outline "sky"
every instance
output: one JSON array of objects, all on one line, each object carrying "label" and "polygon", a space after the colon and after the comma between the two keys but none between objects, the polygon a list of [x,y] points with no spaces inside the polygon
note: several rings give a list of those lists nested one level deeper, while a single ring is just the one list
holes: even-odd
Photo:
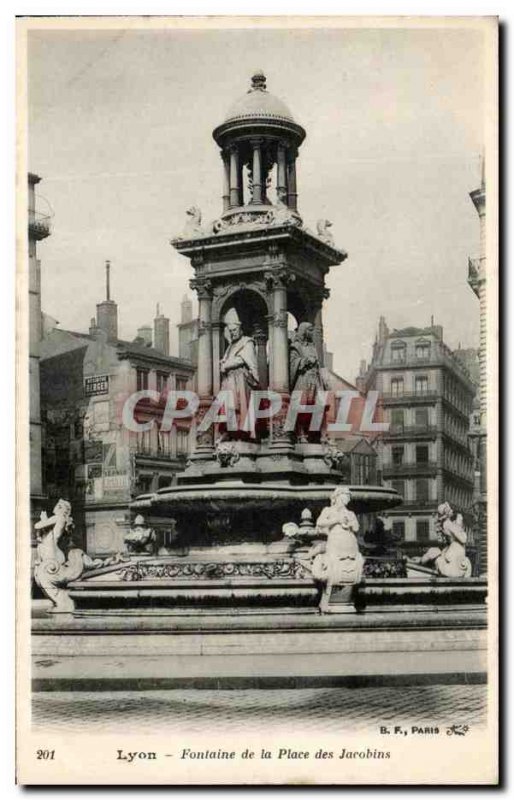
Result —
[{"label": "sky", "polygon": [[168,242],[184,228],[186,208],[198,204],[206,222],[219,216],[222,209],[222,163],[211,133],[236,98],[245,93],[256,68],[265,71],[269,90],[285,101],[307,132],[297,165],[300,215],[312,231],[319,217],[331,219],[335,244],[348,252],[347,260],[331,270],[326,282],[332,293],[324,308],[325,339],[337,372],[353,382],[361,359],[369,357],[380,314],[392,328],[441,324],[448,346],[478,346],[479,303],[467,283],[467,257],[479,255],[479,220],[468,193],[479,185],[484,132],[483,33],[475,29],[320,29],[314,30],[47,30],[28,33],[29,107],[28,168],[43,178],[38,188],[40,211],[49,203],[54,215],[52,236],[40,243],[43,310],[69,329],[86,330],[104,291],[104,262],[111,260],[111,296],[119,303],[119,337],[132,339],[138,327],[152,322],[157,302],[173,324],[179,321],[181,298],[189,289],[192,267]]}]

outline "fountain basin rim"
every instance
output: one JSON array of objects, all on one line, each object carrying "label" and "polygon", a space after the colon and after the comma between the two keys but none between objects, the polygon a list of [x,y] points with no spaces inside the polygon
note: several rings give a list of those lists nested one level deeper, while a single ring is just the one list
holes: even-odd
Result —
[{"label": "fountain basin rim", "polygon": [[[261,500],[266,501],[281,500],[304,501],[307,506],[309,501],[327,501],[331,493],[342,484],[305,485],[294,486],[277,483],[248,484],[241,481],[228,481],[221,484],[212,484],[208,483],[162,488],[155,493],[138,496],[129,506],[133,509],[145,509],[175,501],[191,501],[195,499],[201,504],[207,500]],[[403,499],[396,491],[388,487],[361,485],[363,486],[347,485],[354,503],[361,505],[366,504],[371,512],[400,505]]]}]

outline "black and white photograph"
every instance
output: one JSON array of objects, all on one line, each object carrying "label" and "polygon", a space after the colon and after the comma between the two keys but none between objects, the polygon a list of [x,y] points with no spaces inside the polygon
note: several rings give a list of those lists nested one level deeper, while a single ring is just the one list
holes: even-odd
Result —
[{"label": "black and white photograph", "polygon": [[498,504],[497,487],[498,433],[498,20],[494,17],[28,17],[17,19],[17,669],[17,775],[20,784],[332,784],[494,785],[498,780]]}]

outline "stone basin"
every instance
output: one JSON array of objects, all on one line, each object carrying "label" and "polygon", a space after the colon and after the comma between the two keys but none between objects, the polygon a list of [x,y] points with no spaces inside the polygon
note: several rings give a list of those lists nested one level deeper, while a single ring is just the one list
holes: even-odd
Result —
[{"label": "stone basin", "polygon": [[[271,542],[283,538],[282,527],[285,522],[300,522],[302,509],[309,508],[315,520],[323,507],[330,503],[330,496],[339,484],[334,483],[298,485],[264,482],[260,484],[250,484],[237,480],[214,484],[200,484],[164,488],[153,494],[141,495],[130,505],[134,513],[143,513],[148,523],[165,527],[166,521],[175,520],[178,537],[177,544],[198,545],[222,545],[229,542]],[[351,500],[349,507],[358,514],[377,512],[395,507],[402,502],[402,498],[395,490],[381,486],[350,486]]]}]

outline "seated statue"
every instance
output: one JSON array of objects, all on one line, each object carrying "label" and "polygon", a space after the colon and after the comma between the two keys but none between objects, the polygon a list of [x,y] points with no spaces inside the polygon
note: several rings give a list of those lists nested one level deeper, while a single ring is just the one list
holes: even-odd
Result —
[{"label": "seated statue", "polygon": [[313,559],[311,569],[314,578],[324,584],[324,588],[320,604],[320,611],[328,611],[332,589],[336,586],[345,586],[350,588],[361,580],[364,563],[364,559],[360,552],[356,535],[359,529],[359,524],[355,513],[348,509],[351,496],[348,487],[340,486],[334,490],[331,499],[331,505],[323,509],[316,523],[317,532],[327,537],[326,543],[316,545],[311,552]]},{"label": "seated statue", "polygon": [[442,577],[470,577],[472,571],[470,559],[466,557],[465,546],[467,539],[467,535],[464,529],[462,515],[454,512],[449,503],[445,502],[438,507],[437,530],[445,546],[441,549],[437,547],[430,548],[421,558],[419,563],[423,566],[430,566]]}]

